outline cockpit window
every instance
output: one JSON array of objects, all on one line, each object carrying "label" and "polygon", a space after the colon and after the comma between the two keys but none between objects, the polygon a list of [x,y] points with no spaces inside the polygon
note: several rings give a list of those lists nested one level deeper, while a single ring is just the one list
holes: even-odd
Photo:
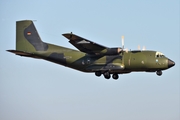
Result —
[{"label": "cockpit window", "polygon": [[156,58],[160,58],[164,57],[164,54],[160,52],[156,52],[155,58],[156,56]]}]

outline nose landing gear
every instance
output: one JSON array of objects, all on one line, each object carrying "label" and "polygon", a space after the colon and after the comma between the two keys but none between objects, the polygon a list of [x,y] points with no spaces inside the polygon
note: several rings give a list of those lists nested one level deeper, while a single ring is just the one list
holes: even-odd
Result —
[{"label": "nose landing gear", "polygon": [[156,73],[159,77],[160,76],[162,75],[162,71],[156,71]]}]

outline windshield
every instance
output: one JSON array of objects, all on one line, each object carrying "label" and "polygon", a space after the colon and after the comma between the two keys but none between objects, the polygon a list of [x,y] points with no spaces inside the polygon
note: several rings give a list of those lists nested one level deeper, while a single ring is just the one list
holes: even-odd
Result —
[{"label": "windshield", "polygon": [[156,52],[155,56],[156,58],[160,58],[164,57],[164,54],[160,52]]}]

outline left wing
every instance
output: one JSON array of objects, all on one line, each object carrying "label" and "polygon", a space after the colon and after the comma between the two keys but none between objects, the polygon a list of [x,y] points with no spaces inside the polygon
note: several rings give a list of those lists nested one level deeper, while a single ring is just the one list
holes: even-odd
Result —
[{"label": "left wing", "polygon": [[91,41],[76,35],[72,33],[64,33],[66,34],[61,34],[68,39],[69,39],[69,42],[78,49],[83,52],[94,55],[100,53],[102,53],[100,52],[106,49],[110,49],[107,47],[103,46]]}]

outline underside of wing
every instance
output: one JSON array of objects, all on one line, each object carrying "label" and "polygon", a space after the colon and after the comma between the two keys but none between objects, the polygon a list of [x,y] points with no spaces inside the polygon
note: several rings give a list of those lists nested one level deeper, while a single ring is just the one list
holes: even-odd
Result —
[{"label": "underside of wing", "polygon": [[69,39],[69,42],[78,49],[83,52],[90,54],[95,55],[99,53],[104,50],[108,49],[109,48],[102,45],[100,45],[96,43],[81,37],[71,33],[64,33],[66,34],[61,34],[68,39]]}]

